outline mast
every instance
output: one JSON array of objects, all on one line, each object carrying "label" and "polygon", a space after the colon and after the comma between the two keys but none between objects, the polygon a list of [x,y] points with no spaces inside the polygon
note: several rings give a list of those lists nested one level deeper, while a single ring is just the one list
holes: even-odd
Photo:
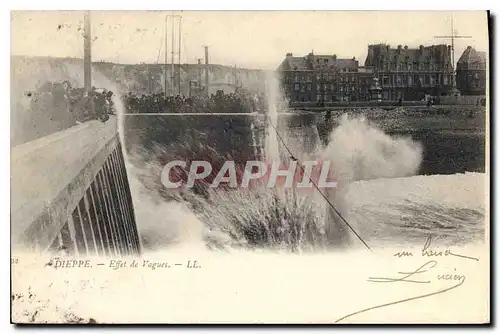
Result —
[{"label": "mast", "polygon": [[454,51],[455,53],[454,40],[457,38],[472,38],[472,36],[464,36],[455,34],[454,30],[454,26],[453,15],[451,18],[451,35],[447,36],[434,36],[434,38],[447,39],[451,39],[451,59],[452,65],[451,63],[452,69],[452,79],[451,77],[452,84],[452,88],[456,88],[455,73],[455,62]]},{"label": "mast", "polygon": [[455,54],[454,42],[455,36],[453,28],[453,16],[451,19],[451,49],[452,69],[453,73],[452,78],[452,88],[456,88],[455,81],[455,67],[454,52]]},{"label": "mast", "polygon": [[201,63],[202,59],[201,58],[197,58],[198,67],[198,71],[197,88],[200,89],[201,89],[202,75],[202,68]]},{"label": "mast", "polygon": [[168,55],[168,51],[167,53],[168,47],[168,15],[166,15],[165,20],[165,44],[164,63],[164,93],[165,99],[167,96],[167,71]]},{"label": "mast", "polygon": [[172,15],[172,31],[171,40],[172,38],[171,45],[172,50],[171,53],[171,68],[172,72],[171,75],[171,79],[172,95],[174,95],[175,91],[175,71],[174,58],[175,52],[174,39],[175,21],[175,17],[176,16]]},{"label": "mast", "polygon": [[208,97],[209,95],[209,58],[208,60],[209,55],[208,50],[208,46],[206,45],[204,46],[205,54],[205,79],[206,93]]},{"label": "mast", "polygon": [[181,95],[181,46],[182,26],[182,16],[179,16],[179,25],[178,48],[178,67],[179,71],[178,84],[178,94]]},{"label": "mast", "polygon": [[91,72],[91,32],[90,15],[90,11],[85,11],[84,14],[84,87],[87,92],[91,90],[92,85]]}]

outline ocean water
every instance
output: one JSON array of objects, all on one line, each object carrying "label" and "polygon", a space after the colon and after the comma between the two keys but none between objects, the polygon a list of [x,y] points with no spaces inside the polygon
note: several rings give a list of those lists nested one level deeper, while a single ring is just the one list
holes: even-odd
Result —
[{"label": "ocean water", "polygon": [[[418,115],[380,116],[383,111],[371,110],[360,113],[347,113],[336,116],[333,127],[325,134],[317,130],[322,118],[309,114],[293,114],[286,110],[274,78],[268,78],[268,117],[264,118],[260,129],[254,125],[256,116],[123,116],[123,129],[137,220],[145,249],[158,250],[180,244],[187,238],[213,250],[243,249],[247,250],[268,249],[302,252],[365,248],[363,242],[373,248],[395,245],[414,244],[429,235],[442,239],[444,243],[458,245],[484,241],[485,235],[486,176],[480,162],[485,160],[479,144],[472,148],[457,140],[443,140],[453,132],[453,122],[443,121],[441,116],[435,118],[437,126],[419,129]],[[163,164],[169,160],[206,157],[220,162],[232,158],[242,163],[255,157],[253,148],[256,136],[262,144],[260,156],[268,160],[287,162],[291,154],[300,161],[309,160],[330,161],[339,181],[338,188],[320,193],[315,189],[298,195],[294,191],[261,189],[235,190],[202,190],[180,195],[164,189],[159,179]],[[468,119],[464,122],[455,122],[459,137],[478,143],[484,134],[478,120]],[[432,135],[420,135],[424,130]]]},{"label": "ocean water", "polygon": [[[13,320],[20,322],[108,323],[215,322],[332,322],[351,307],[355,310],[360,307],[354,295],[370,294],[374,299],[388,297],[387,290],[374,291],[361,283],[394,252],[414,248],[419,250],[430,235],[437,248],[452,247],[472,256],[484,255],[488,229],[487,175],[484,171],[484,147],[480,143],[485,134],[474,121],[454,122],[440,118],[439,125],[431,125],[419,130],[420,123],[407,116],[373,121],[366,115],[338,115],[333,128],[325,134],[318,130],[317,116],[284,114],[278,107],[283,104],[273,82],[268,85],[271,107],[267,122],[256,122],[245,116],[219,118],[202,116],[167,118],[160,116],[121,116],[120,134],[124,147],[136,218],[144,252],[139,260],[140,269],[129,268],[113,269],[108,259],[105,266],[91,269],[57,269],[46,265],[51,255],[21,254],[13,272],[12,287]],[[325,193],[327,200],[315,190],[298,195],[292,192],[261,189],[207,191],[202,187],[194,192],[183,193],[167,191],[159,181],[163,164],[170,159],[204,157],[219,161],[234,159],[241,163],[261,155],[267,159],[289,159],[285,145],[300,159],[330,160],[339,176],[339,188]],[[148,265],[154,263],[186,263],[196,260],[202,268],[176,271]],[[464,315],[480,319],[486,290],[468,299],[469,303],[481,306]],[[462,313],[453,299],[443,304],[451,321]],[[419,321],[427,319],[424,306],[413,316],[408,312],[401,321]],[[484,282],[471,276],[471,286],[484,287]],[[342,311],[331,305],[340,298]],[[255,151],[255,143],[260,143],[260,153]],[[359,238],[346,225],[343,219],[348,222]],[[478,271],[472,264],[466,270]],[[89,259],[94,264],[104,259]],[[372,249],[369,253],[363,242]]]}]

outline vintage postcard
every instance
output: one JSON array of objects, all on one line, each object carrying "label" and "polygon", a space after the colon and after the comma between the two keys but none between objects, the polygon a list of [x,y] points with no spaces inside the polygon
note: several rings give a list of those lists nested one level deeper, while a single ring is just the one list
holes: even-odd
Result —
[{"label": "vintage postcard", "polygon": [[489,90],[489,13],[485,11],[58,11],[12,11],[11,16],[11,322],[18,324],[60,323],[87,324],[483,324],[490,323]]}]

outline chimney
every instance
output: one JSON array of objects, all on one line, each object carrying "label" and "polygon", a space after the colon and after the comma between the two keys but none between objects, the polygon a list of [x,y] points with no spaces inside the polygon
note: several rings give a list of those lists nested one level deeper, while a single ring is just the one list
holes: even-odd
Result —
[{"label": "chimney", "polygon": [[286,57],[293,57],[293,53],[286,53]]},{"label": "chimney", "polygon": [[405,50],[408,50],[408,46],[406,44],[404,47]]},{"label": "chimney", "polygon": [[419,48],[421,54],[423,54],[424,48],[424,46],[422,45],[420,45]]},{"label": "chimney", "polygon": [[332,57],[335,62],[337,60],[337,56],[335,53]]}]

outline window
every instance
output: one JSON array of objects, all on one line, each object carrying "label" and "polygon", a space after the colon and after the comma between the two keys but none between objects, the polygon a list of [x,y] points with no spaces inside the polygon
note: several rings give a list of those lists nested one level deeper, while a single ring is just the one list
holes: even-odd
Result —
[{"label": "window", "polygon": [[320,74],[316,74],[316,80],[319,81],[321,79]]},{"label": "window", "polygon": [[307,85],[307,90],[310,91],[312,90],[312,85],[313,84],[309,83]]},{"label": "window", "polygon": [[299,81],[299,76],[297,75],[294,76],[294,81],[297,82]]},{"label": "window", "polygon": [[402,84],[401,76],[397,76],[396,80],[397,84],[397,86],[401,86]]},{"label": "window", "polygon": [[327,90],[328,88],[327,84],[324,84],[323,87],[324,90]]},{"label": "window", "polygon": [[413,79],[412,81],[413,77],[411,76],[412,75],[408,76],[408,85],[411,86],[413,85]]},{"label": "window", "polygon": [[316,97],[316,101],[321,101],[321,95],[318,94]]},{"label": "window", "polygon": [[305,92],[306,85],[304,84],[300,85],[301,87],[300,91],[303,93]]},{"label": "window", "polygon": [[331,86],[331,89],[333,92],[334,88],[334,84],[329,85]]},{"label": "window", "polygon": [[344,76],[341,76],[341,82],[344,82]]},{"label": "window", "polygon": [[321,87],[320,84],[317,84],[317,86],[316,90],[319,91],[320,91],[321,88],[319,87]]},{"label": "window", "polygon": [[294,89],[297,93],[300,89],[300,84],[296,83],[294,86]]}]

